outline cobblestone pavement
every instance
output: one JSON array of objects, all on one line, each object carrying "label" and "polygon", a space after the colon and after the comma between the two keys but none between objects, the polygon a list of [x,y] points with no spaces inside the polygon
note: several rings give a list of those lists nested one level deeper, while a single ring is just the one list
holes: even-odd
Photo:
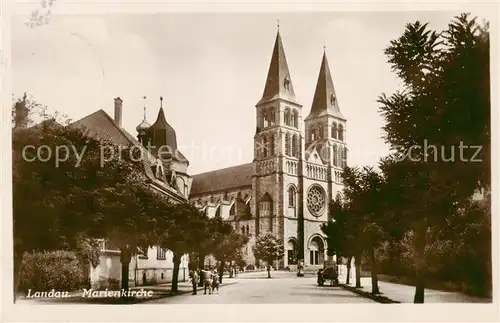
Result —
[{"label": "cobblestone pavement", "polygon": [[143,303],[146,304],[160,303],[181,304],[201,304],[214,303],[227,304],[231,303],[236,304],[261,303],[298,303],[302,304],[347,303],[373,303],[373,301],[362,297],[338,287],[319,287],[316,283],[316,276],[296,277],[296,273],[286,272],[276,272],[271,272],[272,278],[267,279],[267,272],[243,273],[234,278],[235,283],[221,287],[218,294],[206,295],[199,291],[197,295],[181,295],[169,298],[154,300]]}]

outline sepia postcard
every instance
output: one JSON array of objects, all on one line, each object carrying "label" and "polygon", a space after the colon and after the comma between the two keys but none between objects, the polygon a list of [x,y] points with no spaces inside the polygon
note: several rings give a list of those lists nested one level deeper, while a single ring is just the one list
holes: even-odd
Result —
[{"label": "sepia postcard", "polygon": [[[365,3],[129,2],[83,3],[43,0],[5,4],[2,20],[3,165],[3,305],[5,322],[41,320],[60,321],[315,321],[498,321],[498,5],[494,3]],[[383,309],[368,304],[393,304]]]}]

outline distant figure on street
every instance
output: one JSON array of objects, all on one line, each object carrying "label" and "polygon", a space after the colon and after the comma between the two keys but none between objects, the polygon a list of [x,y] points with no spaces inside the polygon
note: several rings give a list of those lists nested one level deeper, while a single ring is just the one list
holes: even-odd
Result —
[{"label": "distant figure on street", "polygon": [[203,270],[202,273],[203,271],[204,292],[204,296],[206,293],[208,288],[210,296],[212,293],[212,273],[209,271]]},{"label": "distant figure on street", "polygon": [[197,287],[199,279],[198,274],[196,270],[191,270],[190,273],[190,279],[192,284],[193,290],[192,294],[195,295],[197,294]]},{"label": "distant figure on street", "polygon": [[212,276],[212,288],[213,292],[217,291],[217,294],[219,294],[219,284],[220,286],[219,280],[219,276],[217,272],[217,270],[215,270]]}]

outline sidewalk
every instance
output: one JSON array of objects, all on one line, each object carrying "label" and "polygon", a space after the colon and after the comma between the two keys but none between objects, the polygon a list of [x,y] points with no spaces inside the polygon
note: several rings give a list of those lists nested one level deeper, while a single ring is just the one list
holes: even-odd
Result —
[{"label": "sidewalk", "polygon": [[[493,300],[486,298],[482,298],[470,296],[462,293],[454,292],[449,292],[429,289],[425,289],[424,303],[489,303]],[[414,286],[379,281],[378,284],[381,295],[398,302],[403,303],[413,303],[415,288]],[[371,293],[371,277],[361,277],[361,291]],[[346,278],[346,274],[345,271],[339,275],[339,281],[341,284],[345,284]],[[355,277],[353,274],[350,278],[350,284],[346,286],[355,287]]]},{"label": "sidewalk", "polygon": [[[83,297],[83,290],[71,292],[69,297],[61,298],[30,298],[20,297],[14,302],[17,304],[38,304],[45,303],[49,304],[60,303],[78,303],[101,304],[133,304],[151,300],[177,296],[183,294],[192,293],[192,285],[188,281],[184,282],[178,282],[178,293],[171,293],[171,283],[149,286],[143,286],[131,287],[130,290],[133,291],[141,290],[154,292],[152,297],[136,297],[124,300],[117,297]],[[223,281],[220,287],[236,283],[236,279],[232,278],[223,277]],[[197,289],[198,293],[203,291],[203,287],[198,287]]]}]

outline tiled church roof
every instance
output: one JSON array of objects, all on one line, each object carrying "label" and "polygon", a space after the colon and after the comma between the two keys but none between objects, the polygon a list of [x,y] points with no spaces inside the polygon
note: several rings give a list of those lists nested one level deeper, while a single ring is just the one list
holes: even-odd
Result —
[{"label": "tiled church roof", "polygon": [[253,163],[245,164],[203,173],[192,176],[193,180],[191,191],[191,196],[201,195],[213,192],[252,185]]}]

